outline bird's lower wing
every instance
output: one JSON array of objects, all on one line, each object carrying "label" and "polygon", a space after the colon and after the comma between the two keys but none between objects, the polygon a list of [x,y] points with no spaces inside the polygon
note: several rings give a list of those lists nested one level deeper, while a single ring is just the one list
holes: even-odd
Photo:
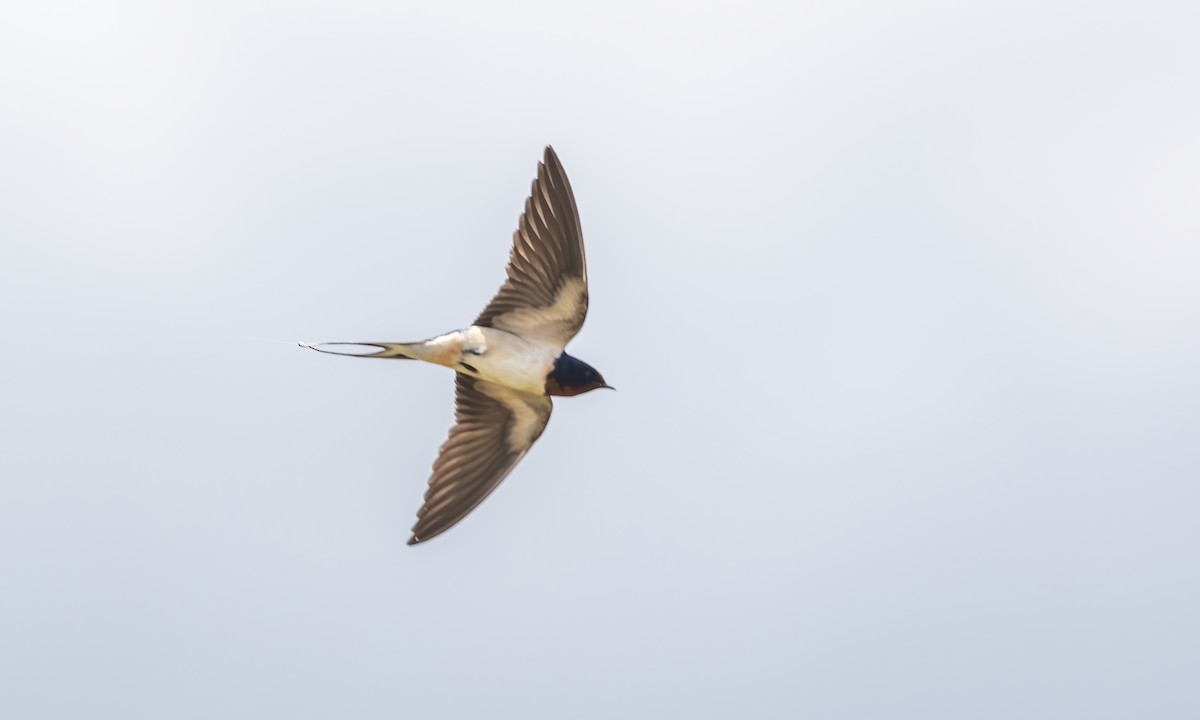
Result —
[{"label": "bird's lower wing", "polygon": [[456,378],[456,421],[433,466],[433,472],[409,545],[423,542],[454,526],[483,501],[512,470],[542,433],[550,417],[553,406],[549,397],[522,392],[457,373]]}]

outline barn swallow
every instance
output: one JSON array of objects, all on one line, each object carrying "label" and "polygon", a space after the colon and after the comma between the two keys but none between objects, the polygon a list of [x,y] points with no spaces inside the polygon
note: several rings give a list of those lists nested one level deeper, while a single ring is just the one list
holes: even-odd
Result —
[{"label": "barn swallow", "polygon": [[[472,325],[425,341],[300,344],[321,352],[359,357],[419,360],[452,368],[456,374],[456,420],[440,450],[408,545],[424,542],[453,527],[484,500],[514,468],[546,428],[552,409],[551,396],[573,396],[609,386],[595,368],[565,352],[565,345],[579,332],[587,313],[589,299],[583,238],[575,201],[568,179],[554,150],[547,146],[515,233],[505,282]],[[371,353],[345,352],[328,348],[350,345],[377,349]]]}]

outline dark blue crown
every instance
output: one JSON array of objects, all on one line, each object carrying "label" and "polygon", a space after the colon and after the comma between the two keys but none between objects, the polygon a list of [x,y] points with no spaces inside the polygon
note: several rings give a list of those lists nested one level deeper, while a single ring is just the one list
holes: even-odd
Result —
[{"label": "dark blue crown", "polygon": [[564,352],[556,359],[552,373],[552,377],[556,380],[559,385],[565,388],[572,387],[580,387],[593,384],[599,381],[600,375],[596,370],[586,363]]}]

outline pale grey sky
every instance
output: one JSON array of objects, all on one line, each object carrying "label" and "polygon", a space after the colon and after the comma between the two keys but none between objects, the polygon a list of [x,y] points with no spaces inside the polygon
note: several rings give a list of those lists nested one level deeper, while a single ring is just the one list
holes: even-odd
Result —
[{"label": "pale grey sky", "polygon": [[[847,3],[8,3],[0,17],[0,396],[0,716],[7,718],[1192,718],[1200,716],[1200,488],[1200,6],[1187,2],[863,2]],[[541,442],[490,500],[452,532],[416,549],[403,544],[452,414],[452,377],[441,368],[331,357],[243,338],[361,340],[422,338],[467,324],[499,285],[517,217],[544,144],[553,142],[575,187],[587,243],[593,310],[571,349],[621,390],[561,400]]]}]

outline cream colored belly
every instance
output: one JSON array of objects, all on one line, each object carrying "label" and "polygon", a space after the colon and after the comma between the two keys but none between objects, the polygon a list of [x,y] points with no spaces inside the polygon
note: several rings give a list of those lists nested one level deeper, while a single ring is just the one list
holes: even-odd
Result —
[{"label": "cream colored belly", "polygon": [[461,331],[461,357],[459,362],[474,368],[475,372],[458,367],[459,371],[515,389],[540,395],[545,394],[545,382],[561,349],[554,345],[542,342],[532,342],[503,331],[475,326]]}]

